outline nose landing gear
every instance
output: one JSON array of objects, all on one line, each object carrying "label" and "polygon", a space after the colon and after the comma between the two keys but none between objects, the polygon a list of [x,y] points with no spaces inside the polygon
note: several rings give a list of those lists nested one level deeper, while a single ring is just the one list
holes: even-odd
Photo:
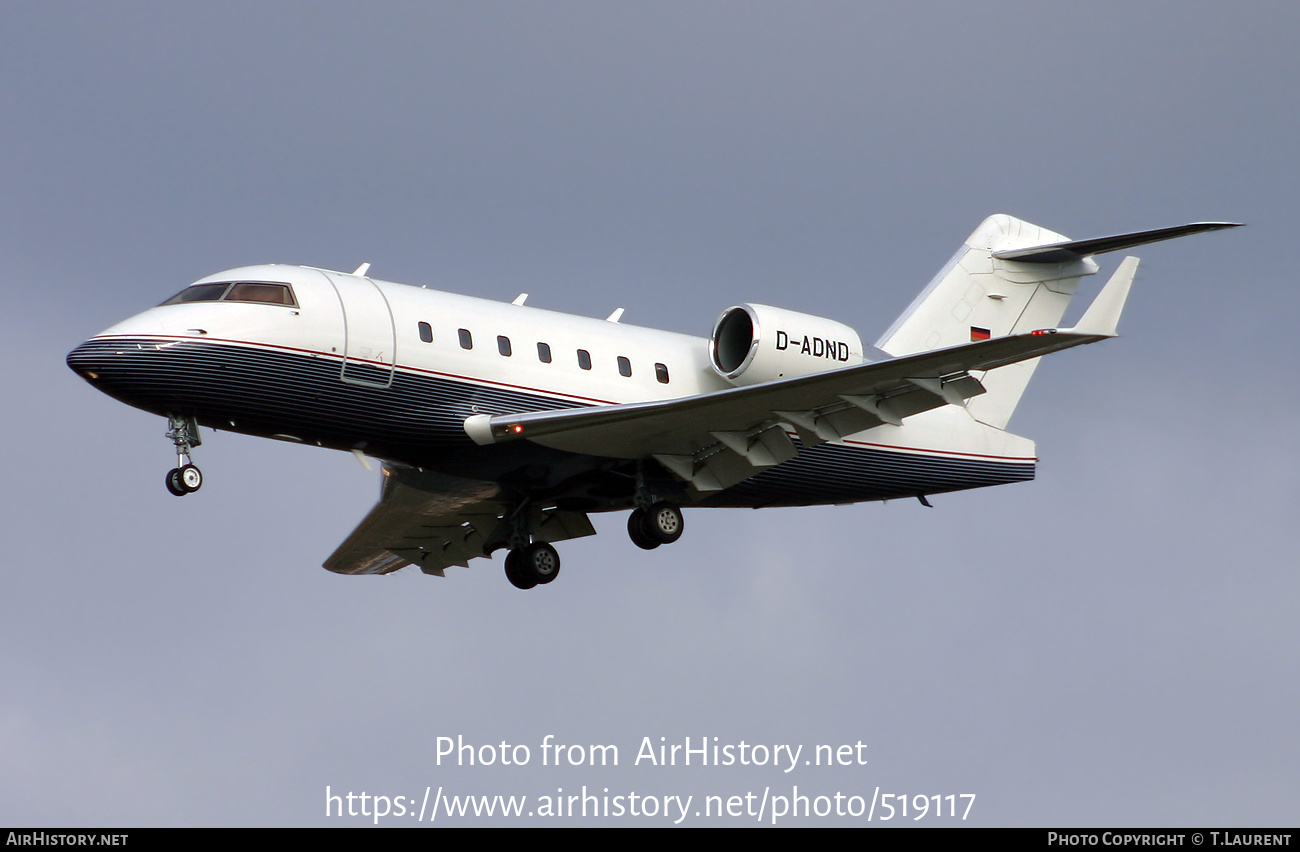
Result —
[{"label": "nose landing gear", "polygon": [[176,496],[183,496],[196,491],[202,486],[203,478],[202,472],[193,462],[191,456],[193,448],[201,444],[198,424],[193,416],[185,417],[174,415],[168,415],[169,429],[165,436],[172,440],[177,452],[177,467],[169,470],[165,478],[165,483],[169,492]]},{"label": "nose landing gear", "polygon": [[167,473],[165,481],[168,491],[176,496],[183,496],[198,490],[202,484],[202,474],[199,468],[192,464],[187,464],[179,468],[174,468]]}]

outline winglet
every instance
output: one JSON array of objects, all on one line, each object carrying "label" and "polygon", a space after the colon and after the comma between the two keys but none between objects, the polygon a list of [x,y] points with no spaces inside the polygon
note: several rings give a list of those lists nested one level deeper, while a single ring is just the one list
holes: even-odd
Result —
[{"label": "winglet", "polygon": [[1117,337],[1117,326],[1139,263],[1139,258],[1128,256],[1123,261],[1074,328],[1061,330],[1075,333],[1103,337]]}]

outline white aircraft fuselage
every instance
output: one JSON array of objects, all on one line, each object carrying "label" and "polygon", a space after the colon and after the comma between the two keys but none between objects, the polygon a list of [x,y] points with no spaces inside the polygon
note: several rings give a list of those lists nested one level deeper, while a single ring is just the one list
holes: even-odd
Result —
[{"label": "white aircraft fuselage", "polygon": [[[547,479],[609,466],[599,455],[583,458],[527,443],[480,447],[468,437],[462,423],[471,416],[688,397],[732,387],[710,367],[708,339],[304,267],[263,264],[223,271],[195,283],[250,281],[290,284],[296,305],[219,301],[161,305],[140,313],[95,336],[68,355],[69,365],[110,396],[152,413],[190,415],[211,428],[365,453],[376,458],[460,476],[488,479],[529,475],[525,469],[536,464],[556,468]],[[740,482],[737,494],[718,494],[701,502],[734,506],[805,505],[903,497],[1033,479],[1033,456],[963,452],[949,441],[933,446],[911,446],[897,434],[818,447],[763,475],[781,482]],[[629,508],[630,500],[615,500],[599,508]],[[420,339],[421,322],[430,325],[432,342]],[[630,377],[619,374],[619,357],[631,364]],[[656,363],[666,367],[667,383],[656,380]],[[537,344],[549,347],[551,363],[540,359]],[[509,339],[510,355],[502,355],[499,338]],[[469,332],[471,348],[461,346],[461,329]],[[588,353],[590,369],[581,367],[579,351]],[[797,478],[797,491],[784,483]]]},{"label": "white aircraft fuselage", "polygon": [[362,453],[385,462],[385,497],[326,567],[345,573],[385,573],[413,562],[430,574],[508,546],[507,575],[521,588],[551,581],[559,562],[548,542],[592,532],[585,513],[635,509],[628,531],[642,548],[672,542],[681,531],[680,506],[795,506],[913,497],[1033,479],[1034,443],[1003,429],[1040,354],[1112,336],[1136,261],[1106,289],[1077,329],[1054,329],[1078,279],[1097,270],[1089,254],[1222,226],[1203,225],[1077,243],[1009,217],[991,217],[872,351],[839,322],[762,306],[738,305],[724,312],[709,339],[501,302],[376,280],[365,275],[286,265],[245,266],[206,277],[164,303],[96,334],[67,355],[68,366],[105,394],[170,420],[179,459],[167,485],[178,496],[197,490],[202,478],[189,459],[200,426]]}]

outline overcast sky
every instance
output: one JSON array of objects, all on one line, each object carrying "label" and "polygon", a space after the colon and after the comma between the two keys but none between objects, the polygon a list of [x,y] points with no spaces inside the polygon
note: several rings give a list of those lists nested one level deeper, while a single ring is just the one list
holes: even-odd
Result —
[{"label": "overcast sky", "polygon": [[[1293,3],[905,3],[82,4],[0,4],[0,344],[6,357],[0,646],[0,825],[364,825],[325,816],[326,792],[397,796],[568,793],[696,797],[684,824],[751,824],[753,818],[696,818],[705,795],[977,795],[966,825],[1294,825],[1300,812],[1297,651],[1300,646],[1296,396],[1297,56],[1300,16]],[[219,269],[268,261],[351,269],[368,260],[376,277],[557,309],[703,335],[723,307],[749,300],[842,319],[872,342],[987,214],[1006,212],[1078,238],[1213,219],[1250,227],[1147,247],[1119,340],[1055,355],[1042,364],[1010,428],[1039,442],[1037,481],[931,499],[819,509],[689,511],[683,541],[648,554],[628,542],[622,514],[595,518],[600,536],[564,544],[561,580],[527,594],[506,583],[499,558],[436,577],[337,577],[318,567],[376,500],[379,482],[349,455],[209,431],[197,455],[206,477],[202,493],[177,501],[162,486],[173,456],[163,420],[101,396],[64,366],[64,354],[85,338]],[[642,738],[797,746],[867,743],[865,766],[634,766]],[[530,747],[528,766],[438,766],[438,736]],[[563,743],[618,745],[619,767],[544,768],[540,745],[548,733]],[[667,825],[664,815],[571,822]],[[1089,299],[1117,260],[1082,288]]]}]

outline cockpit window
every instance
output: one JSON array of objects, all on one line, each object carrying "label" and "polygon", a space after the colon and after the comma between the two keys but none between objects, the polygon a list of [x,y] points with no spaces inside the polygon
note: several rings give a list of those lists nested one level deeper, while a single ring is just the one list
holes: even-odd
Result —
[{"label": "cockpit window", "polygon": [[257,282],[223,282],[192,285],[161,304],[166,305],[205,301],[227,301],[265,303],[296,307],[297,303],[290,287],[286,284]]},{"label": "cockpit window", "polygon": [[214,301],[219,300],[229,286],[229,283],[213,283],[209,284],[201,284],[188,287],[161,304],[167,305],[201,301]]},{"label": "cockpit window", "polygon": [[242,282],[234,284],[224,297],[222,301],[258,302],[294,306],[296,303],[288,286],[284,284]]}]

